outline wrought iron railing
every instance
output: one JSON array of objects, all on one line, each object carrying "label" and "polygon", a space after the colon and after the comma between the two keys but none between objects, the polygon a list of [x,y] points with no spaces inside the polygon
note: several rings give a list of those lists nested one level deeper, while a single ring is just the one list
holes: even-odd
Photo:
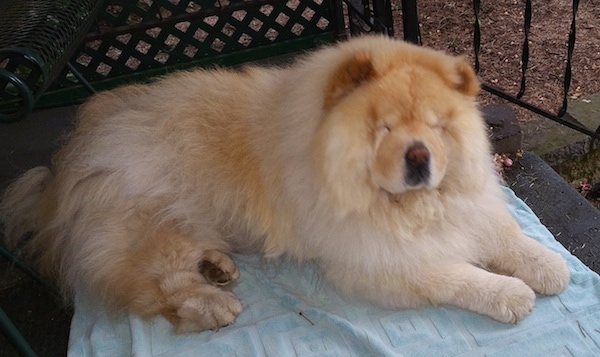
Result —
[{"label": "wrought iron railing", "polygon": [[394,25],[392,16],[390,0],[342,0],[347,8],[348,27],[350,34],[355,35],[370,32],[374,32],[381,33],[393,36],[394,32]]}]

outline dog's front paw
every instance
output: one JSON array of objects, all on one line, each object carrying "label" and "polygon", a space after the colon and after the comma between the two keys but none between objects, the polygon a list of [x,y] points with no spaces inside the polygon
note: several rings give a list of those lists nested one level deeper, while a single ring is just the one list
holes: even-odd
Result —
[{"label": "dog's front paw", "polygon": [[510,277],[506,277],[496,291],[490,291],[491,296],[489,302],[486,314],[495,319],[502,322],[515,324],[530,313],[533,309],[536,297],[534,292],[529,286],[519,279]]},{"label": "dog's front paw", "polygon": [[531,257],[520,267],[515,271],[514,276],[518,277],[526,283],[535,291],[541,294],[548,295],[554,295],[559,293],[567,287],[570,279],[570,274],[567,263],[561,255],[552,251],[546,249]]},{"label": "dog's front paw", "polygon": [[181,333],[195,331],[201,331],[211,329],[215,331],[234,322],[236,318],[242,311],[242,305],[234,294],[215,288],[209,293],[203,292],[201,295],[190,297],[183,301],[177,311],[177,317],[175,323],[176,332]]}]

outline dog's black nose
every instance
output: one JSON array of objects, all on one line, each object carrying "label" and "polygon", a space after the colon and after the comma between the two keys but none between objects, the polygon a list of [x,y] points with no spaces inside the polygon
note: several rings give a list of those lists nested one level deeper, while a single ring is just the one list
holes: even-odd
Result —
[{"label": "dog's black nose", "polygon": [[405,178],[407,185],[415,186],[421,183],[425,183],[429,180],[430,174],[430,153],[426,146],[421,142],[416,142],[408,148],[405,154],[406,169]]}]

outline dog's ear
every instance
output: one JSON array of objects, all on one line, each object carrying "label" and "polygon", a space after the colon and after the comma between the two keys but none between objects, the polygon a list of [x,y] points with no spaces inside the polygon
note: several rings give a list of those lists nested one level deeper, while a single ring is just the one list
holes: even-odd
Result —
[{"label": "dog's ear", "polygon": [[454,71],[457,75],[453,82],[455,89],[464,94],[470,96],[474,96],[478,93],[480,88],[480,84],[475,73],[473,69],[463,58],[459,58],[454,65]]},{"label": "dog's ear", "polygon": [[325,87],[324,94],[324,109],[330,109],[345,96],[363,83],[375,77],[375,71],[370,54],[366,52],[362,52],[356,54],[351,58],[344,62],[330,77]]}]

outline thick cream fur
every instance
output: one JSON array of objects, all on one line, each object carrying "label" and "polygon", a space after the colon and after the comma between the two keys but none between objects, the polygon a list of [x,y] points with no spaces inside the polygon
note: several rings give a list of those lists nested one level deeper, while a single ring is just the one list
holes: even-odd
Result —
[{"label": "thick cream fur", "polygon": [[[47,274],[56,276],[67,290],[100,296],[108,306],[147,316],[162,314],[181,331],[215,328],[232,323],[242,308],[236,298],[197,272],[200,261],[210,261],[234,281],[238,271],[226,254],[232,251],[260,251],[266,256],[288,255],[299,260],[312,259],[320,265],[327,280],[347,296],[361,298],[387,307],[403,308],[429,304],[451,304],[512,323],[526,316],[534,306],[535,292],[554,295],[564,289],[570,277],[562,257],[524,235],[506,209],[500,185],[492,167],[486,131],[474,100],[479,85],[472,70],[463,60],[387,38],[365,37],[316,51],[288,68],[247,68],[240,70],[199,70],[176,73],[149,85],[132,85],[95,95],[80,111],[77,124],[63,148],[54,157],[52,169],[35,168],[16,181],[5,194],[1,209],[7,240],[15,246],[26,231],[34,231],[27,250]],[[413,143],[422,142],[430,154],[431,179],[413,187],[405,181],[405,151]]]}]

